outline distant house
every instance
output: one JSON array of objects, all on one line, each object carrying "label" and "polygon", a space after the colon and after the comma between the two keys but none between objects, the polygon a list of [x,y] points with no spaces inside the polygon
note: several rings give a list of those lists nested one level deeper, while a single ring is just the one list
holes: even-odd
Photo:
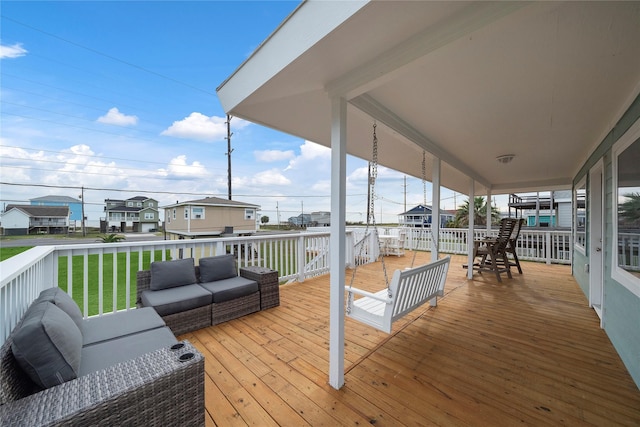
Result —
[{"label": "distant house", "polygon": [[330,222],[331,216],[330,212],[322,211],[318,211],[316,212],[312,212],[309,214],[300,214],[296,216],[288,218],[288,222],[292,225],[298,227],[326,227],[330,226]]},{"label": "distant house", "polygon": [[30,199],[30,204],[36,206],[69,206],[69,221],[82,221],[82,201],[73,197],[53,195],[49,195],[36,198]]},{"label": "distant house", "polygon": [[[431,227],[432,221],[432,210],[431,206],[419,205],[406,212],[399,214],[399,225],[409,227]],[[441,210],[440,217],[440,226],[444,227],[447,223],[455,218],[455,214]]]},{"label": "distant house", "polygon": [[128,231],[141,232],[149,232],[158,228],[159,217],[158,204],[156,200],[142,196],[137,196],[126,200],[110,199],[105,199],[105,218],[101,223],[101,227],[103,232],[117,231],[122,232]]},{"label": "distant house", "polygon": [[176,203],[162,207],[165,215],[165,230],[169,239],[212,237],[223,235],[246,235],[253,234],[258,230],[257,219],[257,212],[260,206],[243,202],[211,197],[201,199]]},{"label": "distant house", "polygon": [[22,235],[42,233],[45,234],[59,234],[68,232],[69,216],[69,206],[44,206],[22,205],[8,205],[2,215],[2,225],[5,235]]},{"label": "distant house", "polygon": [[[532,227],[538,226],[543,227],[558,227],[571,228],[573,219],[572,212],[572,190],[564,190],[562,191],[551,191],[549,195],[541,196],[537,194],[519,196],[514,194],[509,194],[509,213],[513,208],[518,216],[526,219],[526,225]],[[584,198],[577,200],[578,206],[582,213],[578,215],[577,222],[585,220],[584,215],[585,203]]]}]

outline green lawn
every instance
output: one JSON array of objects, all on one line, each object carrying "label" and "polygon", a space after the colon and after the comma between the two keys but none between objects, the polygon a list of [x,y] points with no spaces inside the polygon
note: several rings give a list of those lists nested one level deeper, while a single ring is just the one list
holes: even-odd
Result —
[{"label": "green lawn", "polygon": [[[118,253],[117,258],[117,284],[114,288],[113,271],[113,254],[104,254],[102,270],[99,269],[99,255],[88,255],[88,314],[93,315],[99,313],[99,272],[103,271],[103,312],[113,311],[113,297],[116,293],[116,304],[118,309],[125,309],[127,299],[126,290],[126,282],[127,274],[125,253]],[[73,269],[72,282],[73,298],[84,313],[83,289],[84,269],[84,256],[73,256],[72,263]],[[134,251],[130,255],[130,267],[128,273],[130,280],[130,288],[129,299],[131,306],[135,306],[136,290],[136,273],[138,269],[139,253]],[[58,286],[68,292],[68,257],[59,257],[58,266]],[[0,262],[13,256],[32,248],[31,246],[22,246],[20,247],[0,247]],[[151,251],[143,251],[143,269],[149,269]],[[154,260],[162,260],[162,250],[156,250],[154,254]],[[168,250],[165,258],[170,259],[170,254]]]},{"label": "green lawn", "polygon": [[[130,267],[128,273],[126,267],[126,253],[120,253],[116,255],[117,282],[114,287],[113,269],[114,259],[113,254],[104,254],[102,269],[99,266],[99,255],[88,255],[88,314],[93,315],[99,312],[99,274],[102,270],[103,289],[103,312],[109,312],[113,310],[113,302],[115,293],[117,309],[125,309],[127,300],[126,287],[127,273],[130,279],[130,291],[128,297],[131,306],[135,306],[136,292],[136,274],[138,270],[139,252],[131,252],[130,257]],[[72,278],[72,297],[84,313],[83,289],[84,277],[84,256],[74,256],[72,260],[73,271]],[[58,269],[58,286],[69,293],[68,272],[68,257],[59,257]],[[143,251],[143,270],[149,269],[151,251]],[[154,260],[162,260],[162,250],[156,250],[154,254]],[[169,251],[167,251],[167,259],[170,259]]]},{"label": "green lawn", "polygon": [[13,256],[32,248],[34,246],[30,246],[8,247],[1,247],[0,245],[0,261],[3,261]]}]

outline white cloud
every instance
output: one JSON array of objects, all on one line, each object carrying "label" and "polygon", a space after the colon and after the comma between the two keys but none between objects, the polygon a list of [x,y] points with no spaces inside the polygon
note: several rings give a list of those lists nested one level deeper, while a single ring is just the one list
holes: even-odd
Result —
[{"label": "white cloud", "polygon": [[7,45],[0,44],[0,59],[11,58],[16,58],[27,55],[28,51],[23,48],[21,43],[17,43],[11,46]]},{"label": "white cloud", "polygon": [[277,169],[269,170],[257,173],[252,180],[254,184],[263,186],[280,185],[290,185],[291,181],[286,177]]},{"label": "white cloud", "polygon": [[136,125],[138,121],[138,117],[133,115],[126,115],[120,112],[118,108],[114,107],[109,110],[106,115],[100,117],[96,120],[101,123],[114,125],[121,126],[132,126]]},{"label": "white cloud", "polygon": [[[189,139],[212,142],[213,141],[223,140],[227,135],[226,117],[213,116],[209,117],[199,112],[194,112],[182,120],[173,122],[172,126],[161,132],[161,135],[175,137],[185,139]],[[244,128],[251,123],[244,120],[235,118],[231,122],[233,130]]]},{"label": "white cloud", "polygon": [[314,164],[317,166],[324,165],[325,162],[330,161],[331,151],[328,147],[325,147],[310,141],[306,141],[300,148],[301,154],[290,161],[285,171],[301,168],[305,168],[305,165]]},{"label": "white cloud", "polygon": [[295,157],[294,150],[288,150],[284,151],[280,150],[263,150],[261,151],[254,151],[254,155],[257,161],[266,162],[273,162],[285,160],[289,160]]},{"label": "white cloud", "polygon": [[204,178],[210,175],[204,166],[204,165],[197,161],[188,164],[186,155],[180,155],[172,159],[171,159],[166,169],[161,169],[158,171],[161,176],[170,176],[188,179],[193,178]]}]

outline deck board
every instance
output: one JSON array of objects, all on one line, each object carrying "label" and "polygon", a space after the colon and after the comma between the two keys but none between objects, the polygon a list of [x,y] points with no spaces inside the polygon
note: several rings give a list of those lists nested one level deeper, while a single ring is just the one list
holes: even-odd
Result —
[{"label": "deck board", "polygon": [[[426,304],[394,323],[392,333],[388,335],[348,318],[345,324],[345,387],[336,391],[328,385],[329,299],[329,275],[280,287],[281,306],[181,336],[191,341],[205,356],[206,426],[263,425],[297,426],[304,425],[466,425],[640,425],[640,392],[599,324],[599,320],[566,266],[523,262],[524,273],[498,283],[493,274],[475,275],[473,281],[466,280],[465,257],[453,256],[443,297],[435,308]],[[372,291],[385,288],[381,263],[359,267],[352,286]],[[405,257],[385,257],[389,279],[394,269],[408,267],[413,256],[409,251]],[[427,262],[429,253],[418,253],[416,265]]]}]

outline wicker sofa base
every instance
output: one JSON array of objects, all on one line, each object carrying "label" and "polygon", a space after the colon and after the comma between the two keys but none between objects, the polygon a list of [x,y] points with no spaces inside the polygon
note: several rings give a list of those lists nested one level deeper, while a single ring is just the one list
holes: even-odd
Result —
[{"label": "wicker sofa base", "polygon": [[187,340],[167,348],[163,348],[35,393],[33,384],[20,369],[11,352],[12,334],[0,348],[0,426],[114,426],[119,425],[162,426],[166,425],[205,426],[204,393],[204,358]]},{"label": "wicker sofa base", "polygon": [[256,290],[256,292],[247,296],[220,303],[213,303],[211,306],[211,325],[222,323],[254,312],[260,311],[260,292]]},{"label": "wicker sofa base", "polygon": [[166,324],[176,336],[182,335],[182,334],[207,327],[211,325],[211,306],[207,305],[201,307],[169,315],[163,316],[162,317]]}]

